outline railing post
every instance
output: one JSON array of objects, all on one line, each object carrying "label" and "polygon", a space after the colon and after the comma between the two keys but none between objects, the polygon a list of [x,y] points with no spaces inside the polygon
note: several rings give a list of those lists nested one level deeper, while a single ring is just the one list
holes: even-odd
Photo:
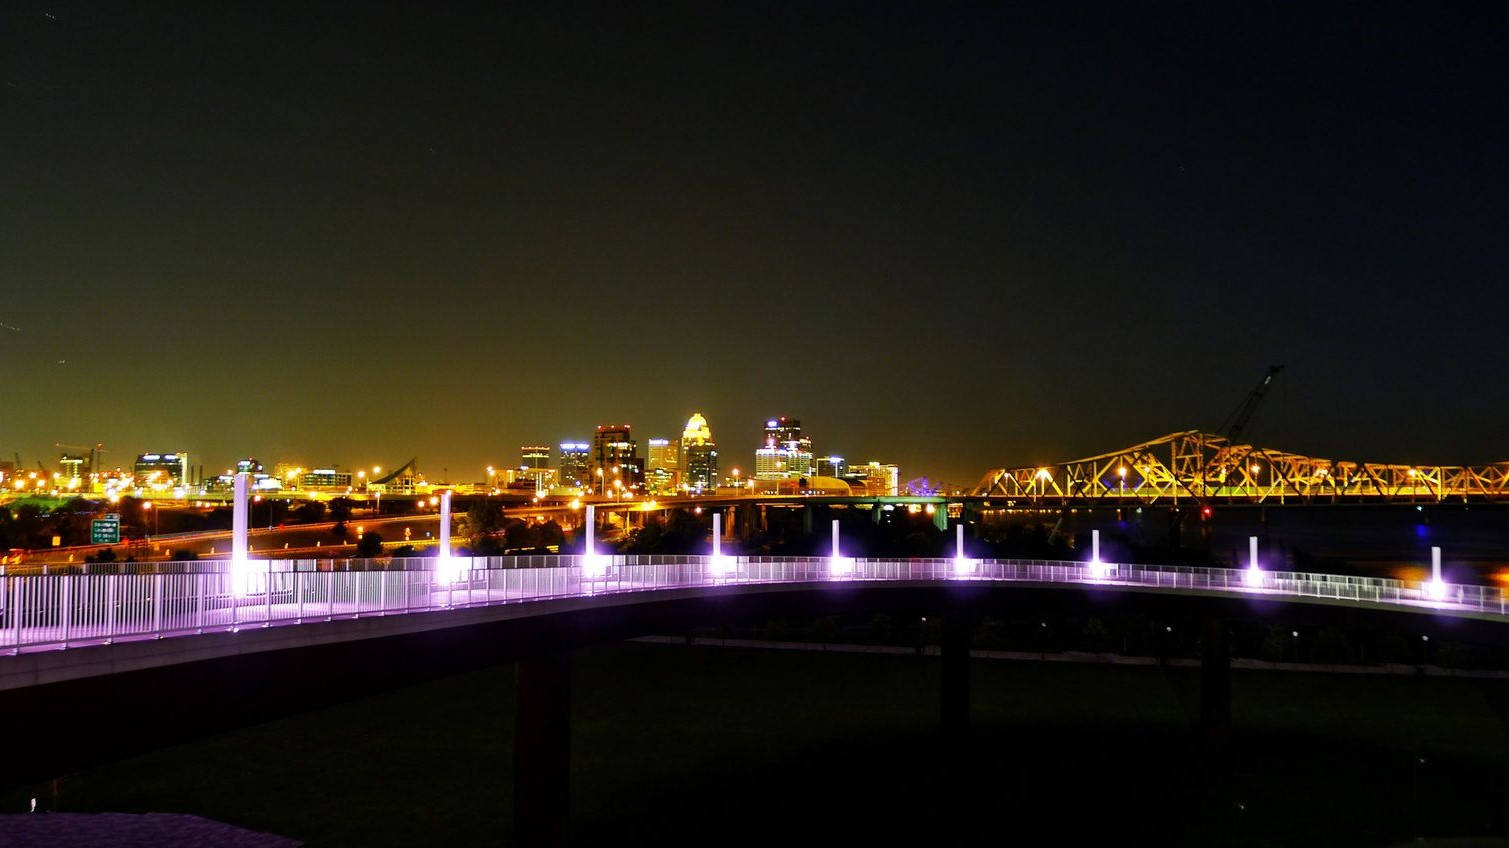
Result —
[{"label": "railing post", "polygon": [[105,581],[106,593],[105,643],[110,644],[114,642],[116,621],[116,603],[115,599],[117,582],[115,575],[105,574],[100,577]]},{"label": "railing post", "polygon": [[72,593],[73,575],[61,575],[60,577],[63,581],[61,595],[61,612],[62,648],[67,649],[70,636],[72,613]]},{"label": "railing post", "polygon": [[19,654],[23,640],[22,623],[25,617],[25,587],[27,579],[20,576],[17,580],[15,598],[15,610],[16,630],[15,653]]},{"label": "railing post", "polygon": [[295,564],[293,574],[293,585],[296,601],[296,623],[302,624],[303,614],[304,601],[300,578],[301,572],[298,571],[297,564]]},{"label": "railing post", "polygon": [[153,575],[152,605],[153,611],[153,631],[156,638],[162,638],[162,594],[163,576],[160,572]]},{"label": "railing post", "polygon": [[267,560],[263,627],[270,626],[272,619],[271,607],[272,581],[273,572],[272,559]]},{"label": "railing post", "polygon": [[327,592],[327,621],[333,620],[333,606],[334,602],[333,598],[334,586],[334,564],[332,561],[332,569],[327,572],[326,586]]}]

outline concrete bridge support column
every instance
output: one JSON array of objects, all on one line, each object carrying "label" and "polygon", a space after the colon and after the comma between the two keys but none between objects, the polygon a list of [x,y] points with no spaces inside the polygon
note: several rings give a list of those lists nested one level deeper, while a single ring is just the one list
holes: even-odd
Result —
[{"label": "concrete bridge support column", "polygon": [[812,534],[814,523],[814,515],[815,508],[812,504],[808,503],[802,506],[802,514],[803,532],[808,535]]},{"label": "concrete bridge support column", "polygon": [[516,678],[514,826],[515,843],[521,846],[564,846],[568,842],[570,783],[570,728],[571,676],[569,652],[557,651],[519,659],[516,663]]}]

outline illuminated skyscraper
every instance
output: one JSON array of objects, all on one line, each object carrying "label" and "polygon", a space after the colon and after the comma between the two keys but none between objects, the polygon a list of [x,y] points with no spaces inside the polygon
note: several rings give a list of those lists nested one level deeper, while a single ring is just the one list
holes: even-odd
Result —
[{"label": "illuminated skyscraper", "polygon": [[647,468],[652,471],[659,469],[679,473],[681,464],[680,457],[680,440],[657,438],[650,438],[647,443]]},{"label": "illuminated skyscraper", "polygon": [[810,456],[813,451],[812,440],[807,436],[803,435],[799,420],[784,416],[765,421],[764,443],[769,444],[773,442],[774,446],[796,452],[805,452]]},{"label": "illuminated skyscraper", "polygon": [[763,445],[756,451],[756,478],[765,480],[808,477],[812,472],[812,440],[802,433],[799,420],[782,416],[766,420]]},{"label": "illuminated skyscraper", "polygon": [[684,462],[684,481],[694,492],[715,489],[718,479],[718,453],[708,423],[701,413],[694,413],[687,422],[680,441]]},{"label": "illuminated skyscraper", "polygon": [[560,484],[568,487],[585,488],[590,474],[590,447],[587,443],[563,442],[559,445],[560,455]]},{"label": "illuminated skyscraper", "polygon": [[[637,453],[637,441],[632,437],[630,425],[598,425],[594,434],[593,449],[594,478],[600,470],[604,482],[612,481],[615,477],[623,480],[623,488],[630,490],[638,488],[643,484],[644,472],[643,464]],[[606,492],[607,486],[603,486],[602,491]]]}]

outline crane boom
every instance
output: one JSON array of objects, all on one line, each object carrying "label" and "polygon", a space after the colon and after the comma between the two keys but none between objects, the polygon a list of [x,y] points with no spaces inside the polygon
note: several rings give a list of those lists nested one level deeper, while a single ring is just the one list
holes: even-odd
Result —
[{"label": "crane boom", "polygon": [[1275,376],[1284,369],[1284,365],[1270,365],[1265,375],[1235,410],[1222,423],[1218,429],[1219,433],[1226,436],[1234,443],[1252,419],[1265,396]]}]

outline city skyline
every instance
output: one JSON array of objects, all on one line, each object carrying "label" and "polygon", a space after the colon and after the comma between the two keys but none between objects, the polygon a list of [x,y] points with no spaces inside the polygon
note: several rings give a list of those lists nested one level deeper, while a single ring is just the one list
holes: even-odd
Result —
[{"label": "city skyline", "polygon": [[[304,469],[320,467],[358,471],[370,466],[396,468],[403,460],[397,458],[400,450],[369,458],[313,455],[307,450],[294,449],[291,453],[274,455],[264,451],[246,450],[230,455],[206,454],[183,445],[170,448],[161,443],[150,449],[189,456],[188,473],[192,478],[202,466],[204,479],[231,472],[250,459],[265,465],[298,465]],[[539,466],[530,452],[545,451],[549,467],[559,469],[563,452],[568,446],[591,448],[572,434],[562,438],[522,440],[510,447],[503,447],[488,454],[499,458],[486,460],[474,469],[464,465],[450,466],[429,463],[423,456],[411,455],[425,475],[436,480],[443,469],[452,469],[448,482],[467,482],[472,476],[484,481],[496,470]],[[97,443],[104,451],[92,457],[92,445],[65,443],[54,445],[50,453],[30,456],[21,455],[18,470],[24,474],[37,470],[38,462],[50,470],[61,468],[65,457],[80,456],[79,462],[95,461],[94,471],[120,469],[126,472],[149,451],[134,449],[112,450],[103,442]],[[712,423],[698,410],[675,431],[676,440],[646,433],[643,446],[636,438],[634,455],[648,472],[653,467],[651,447],[668,442],[686,456],[685,440],[697,424],[705,438]],[[721,465],[723,478],[736,468],[746,478],[754,474],[758,449],[767,446],[763,437],[756,437],[744,451],[743,446],[720,447],[727,458],[720,463],[715,451],[711,466],[715,474]],[[847,456],[850,463],[868,462],[890,455],[883,451],[871,457]],[[633,428],[632,423],[592,425],[596,432],[617,427]],[[754,430],[762,434],[775,419],[765,417]],[[15,459],[10,456],[0,456],[0,462],[11,463]],[[973,481],[957,481],[960,486]],[[777,416],[784,424],[786,415]],[[707,445],[716,446],[710,438]]]}]

